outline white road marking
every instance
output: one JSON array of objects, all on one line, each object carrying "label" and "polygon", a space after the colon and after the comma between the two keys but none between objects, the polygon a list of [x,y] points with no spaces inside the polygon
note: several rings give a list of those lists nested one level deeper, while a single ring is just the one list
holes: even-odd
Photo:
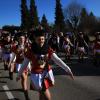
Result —
[{"label": "white road marking", "polygon": [[8,99],[14,99],[14,97],[10,91],[9,90],[8,86],[6,85],[4,85],[3,88],[4,89],[6,94],[8,97]]}]

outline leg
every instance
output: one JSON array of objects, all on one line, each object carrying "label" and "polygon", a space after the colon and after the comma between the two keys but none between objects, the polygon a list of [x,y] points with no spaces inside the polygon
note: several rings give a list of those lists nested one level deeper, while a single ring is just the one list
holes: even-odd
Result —
[{"label": "leg", "polygon": [[39,100],[51,100],[51,95],[49,89],[44,90],[46,91],[41,91],[40,93]]},{"label": "leg", "polygon": [[21,84],[22,82],[22,87],[24,91],[24,93],[26,100],[29,100],[28,91],[27,79],[28,73],[26,72],[27,73],[23,72],[22,77]]},{"label": "leg", "polygon": [[26,72],[27,73],[23,72],[22,77],[22,81],[21,79],[22,83],[21,81],[23,89],[26,90],[28,89],[27,81],[28,73]]},{"label": "leg", "polygon": [[14,61],[13,64],[12,62],[9,68],[9,74],[10,80],[13,80],[13,74],[15,66],[15,65]]}]

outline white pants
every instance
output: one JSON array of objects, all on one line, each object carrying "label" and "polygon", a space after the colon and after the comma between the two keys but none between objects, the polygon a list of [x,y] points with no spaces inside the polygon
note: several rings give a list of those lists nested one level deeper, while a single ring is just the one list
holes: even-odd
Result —
[{"label": "white pants", "polygon": [[85,51],[84,47],[78,47],[78,51],[85,53]]},{"label": "white pants", "polygon": [[[48,83],[44,85],[49,85],[49,83],[50,81],[50,84],[51,82],[53,86],[54,84],[54,76],[51,68],[48,72],[47,70],[42,71],[44,72],[39,74],[33,73],[32,72],[30,77],[31,79],[31,84],[33,89],[37,91],[41,91],[43,88],[43,84],[42,84],[44,81],[44,79],[49,79],[49,82],[48,82],[46,82]],[[45,87],[48,88],[50,87]]]},{"label": "white pants", "polygon": [[21,68],[22,64],[20,64],[16,63],[16,72],[19,72],[20,68]]},{"label": "white pants", "polygon": [[70,49],[70,45],[64,45],[64,49]]},{"label": "white pants", "polygon": [[[22,64],[20,64],[16,63],[16,72],[19,72],[20,68],[21,68]],[[26,69],[24,70],[29,71],[27,70],[31,71],[31,66],[30,61]]]}]

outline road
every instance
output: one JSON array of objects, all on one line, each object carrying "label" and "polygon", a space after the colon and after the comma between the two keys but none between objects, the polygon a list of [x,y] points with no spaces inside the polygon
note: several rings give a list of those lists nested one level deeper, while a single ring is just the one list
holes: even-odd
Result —
[{"label": "road", "polygon": [[[73,73],[74,73],[75,79],[76,80],[71,80],[71,78],[66,74],[64,70],[54,64],[51,66],[53,66],[53,70],[55,77],[55,86],[51,88],[50,89],[52,97],[52,100],[100,100],[100,68],[96,68],[91,62],[91,59],[87,59],[86,57],[83,63],[79,63],[77,60],[77,59],[76,55],[74,58],[73,56],[70,62],[67,62],[64,60],[70,67],[71,68]],[[0,63],[0,100],[25,100],[24,94],[21,88],[20,81],[18,82],[16,82],[16,74],[14,74],[14,80],[11,81],[9,78],[8,73],[8,71],[4,71],[3,67],[3,63]],[[35,91],[29,90],[29,94],[30,100],[39,100],[38,95],[39,94]],[[30,81],[27,82],[30,83]]]}]

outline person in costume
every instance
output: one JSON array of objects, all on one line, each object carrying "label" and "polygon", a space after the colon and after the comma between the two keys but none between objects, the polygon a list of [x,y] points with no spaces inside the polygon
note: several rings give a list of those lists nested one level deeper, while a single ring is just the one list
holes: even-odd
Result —
[{"label": "person in costume", "polygon": [[2,46],[3,56],[4,65],[4,69],[7,70],[9,69],[8,66],[10,59],[12,55],[11,53],[11,49],[12,43],[10,33],[7,32],[6,34],[5,32],[4,39],[2,42]]},{"label": "person in costume", "polygon": [[72,45],[71,41],[69,37],[69,34],[66,34],[64,38],[64,43],[63,43],[66,56],[65,58],[69,61],[70,61],[71,53],[71,47],[73,47],[73,43]]},{"label": "person in costume", "polygon": [[60,38],[59,35],[55,32],[53,32],[52,35],[48,41],[48,45],[55,51],[56,51],[57,54],[59,51],[59,44],[60,40],[59,42]]},{"label": "person in costume", "polygon": [[[10,76],[11,78],[14,70],[14,65],[11,64],[16,63],[15,66],[16,73],[17,71],[18,73],[20,69],[23,61],[24,59],[24,55],[25,49],[27,46],[25,35],[24,33],[20,32],[16,34],[18,34],[17,38],[18,36],[18,43],[14,44],[12,47],[12,57],[10,61],[9,66],[11,66],[10,72]],[[28,72],[28,68],[24,69],[24,70],[21,76],[21,84],[25,94],[25,96],[28,100],[28,94],[27,89],[28,91],[28,84],[27,86],[28,82],[27,84]]]},{"label": "person in costume", "polygon": [[76,47],[77,51],[78,49],[78,54],[79,62],[83,62],[84,57],[86,53],[85,48],[86,46],[88,49],[88,44],[86,42],[84,38],[84,35],[81,31],[78,35]]},{"label": "person in costume", "polygon": [[49,87],[53,86],[55,82],[54,79],[54,77],[52,69],[50,65],[49,64],[49,60],[52,60],[61,67],[70,75],[72,79],[74,79],[73,77],[73,73],[72,73],[70,68],[59,58],[53,50],[49,47],[48,46],[45,41],[45,35],[44,37],[45,31],[42,29],[38,29],[34,30],[34,36],[35,42],[32,43],[31,47],[26,49],[25,54],[25,58],[23,62],[22,66],[18,73],[17,80],[19,80],[21,75],[22,75],[24,69],[25,69],[29,62],[30,61],[32,62],[32,66],[31,70],[30,81],[31,89],[35,90],[39,92],[39,100],[51,100],[51,95],[49,89]]},{"label": "person in costume", "polygon": [[1,34],[0,43],[0,62],[4,61],[3,60],[3,36]]},{"label": "person in costume", "polygon": [[98,67],[100,66],[100,32],[97,32],[96,35],[96,39],[94,40],[93,47],[93,52],[94,60],[94,64],[97,68]]}]

